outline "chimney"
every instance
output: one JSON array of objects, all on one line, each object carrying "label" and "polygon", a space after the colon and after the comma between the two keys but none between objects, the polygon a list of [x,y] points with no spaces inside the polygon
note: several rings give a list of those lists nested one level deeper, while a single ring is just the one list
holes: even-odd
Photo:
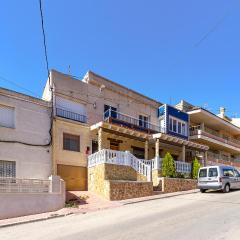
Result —
[{"label": "chimney", "polygon": [[225,117],[225,113],[226,109],[224,107],[220,107],[220,112],[219,117],[224,118]]}]

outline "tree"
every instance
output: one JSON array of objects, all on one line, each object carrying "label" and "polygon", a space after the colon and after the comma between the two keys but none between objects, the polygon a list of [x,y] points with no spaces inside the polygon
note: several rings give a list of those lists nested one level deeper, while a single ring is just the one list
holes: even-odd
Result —
[{"label": "tree", "polygon": [[193,179],[197,179],[198,175],[199,167],[200,169],[201,165],[198,160],[199,159],[195,158],[192,163],[192,177]]},{"label": "tree", "polygon": [[163,159],[162,164],[162,176],[165,177],[175,177],[176,175],[176,170],[175,163],[173,158],[169,152],[168,151]]}]

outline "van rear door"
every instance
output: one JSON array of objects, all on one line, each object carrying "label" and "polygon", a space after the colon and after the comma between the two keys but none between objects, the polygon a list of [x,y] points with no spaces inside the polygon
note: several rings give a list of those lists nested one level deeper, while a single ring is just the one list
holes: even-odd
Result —
[{"label": "van rear door", "polygon": [[218,182],[218,175],[219,177],[218,168],[216,167],[209,167],[208,172],[208,182],[214,183]]},{"label": "van rear door", "polygon": [[198,178],[198,182],[199,184],[203,184],[203,185],[207,184],[208,178],[207,180],[207,175],[208,169],[206,168],[200,168]]}]

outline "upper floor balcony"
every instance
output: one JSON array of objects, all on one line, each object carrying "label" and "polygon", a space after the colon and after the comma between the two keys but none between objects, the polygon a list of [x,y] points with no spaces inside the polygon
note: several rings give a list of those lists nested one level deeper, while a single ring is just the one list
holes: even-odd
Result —
[{"label": "upper floor balcony", "polygon": [[62,117],[63,118],[68,119],[79,122],[83,123],[87,123],[87,116],[76,113],[71,111],[65,110],[61,108],[56,108],[56,116]]},{"label": "upper floor balcony", "polygon": [[103,117],[105,122],[107,122],[123,126],[124,127],[132,129],[139,131],[146,132],[150,134],[158,133],[160,132],[164,132],[162,128],[160,126],[156,125],[153,124],[143,118],[139,116],[139,119],[133,117],[114,110],[112,109],[108,109],[108,110],[104,112],[104,116]]},{"label": "upper floor balcony", "polygon": [[229,137],[221,134],[215,130],[206,127],[202,127],[201,125],[199,125],[190,128],[190,136],[192,139],[195,138],[201,138],[206,139],[209,141],[214,141],[220,144],[226,144],[235,148],[240,148],[240,141],[234,138]]}]

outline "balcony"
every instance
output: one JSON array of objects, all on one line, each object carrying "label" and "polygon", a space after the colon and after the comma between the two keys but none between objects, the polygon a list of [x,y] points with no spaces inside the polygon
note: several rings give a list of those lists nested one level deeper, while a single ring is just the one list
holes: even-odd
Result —
[{"label": "balcony", "polygon": [[87,123],[87,117],[84,115],[83,115],[69,111],[59,108],[56,108],[56,116],[62,117],[63,118],[68,119],[79,122],[83,123]]},{"label": "balcony", "polygon": [[104,121],[107,122],[115,124],[128,128],[133,129],[139,131],[146,132],[150,134],[159,133],[159,132],[163,132],[164,129],[163,129],[159,126],[152,124],[150,122],[135,118],[131,116],[109,109],[104,114]]},{"label": "balcony", "polygon": [[191,127],[190,130],[190,137],[199,136],[201,136],[209,138],[221,142],[219,143],[227,144],[231,146],[236,148],[240,148],[240,141],[236,139],[225,136],[224,136],[220,134],[216,131],[212,129],[205,127],[204,129],[199,125],[200,126]]},{"label": "balcony", "polygon": [[208,160],[215,162],[216,161],[221,163],[222,162],[236,163],[240,163],[240,158],[238,158],[228,157],[228,156],[217,153],[210,151],[208,151],[207,156],[208,156]]}]

